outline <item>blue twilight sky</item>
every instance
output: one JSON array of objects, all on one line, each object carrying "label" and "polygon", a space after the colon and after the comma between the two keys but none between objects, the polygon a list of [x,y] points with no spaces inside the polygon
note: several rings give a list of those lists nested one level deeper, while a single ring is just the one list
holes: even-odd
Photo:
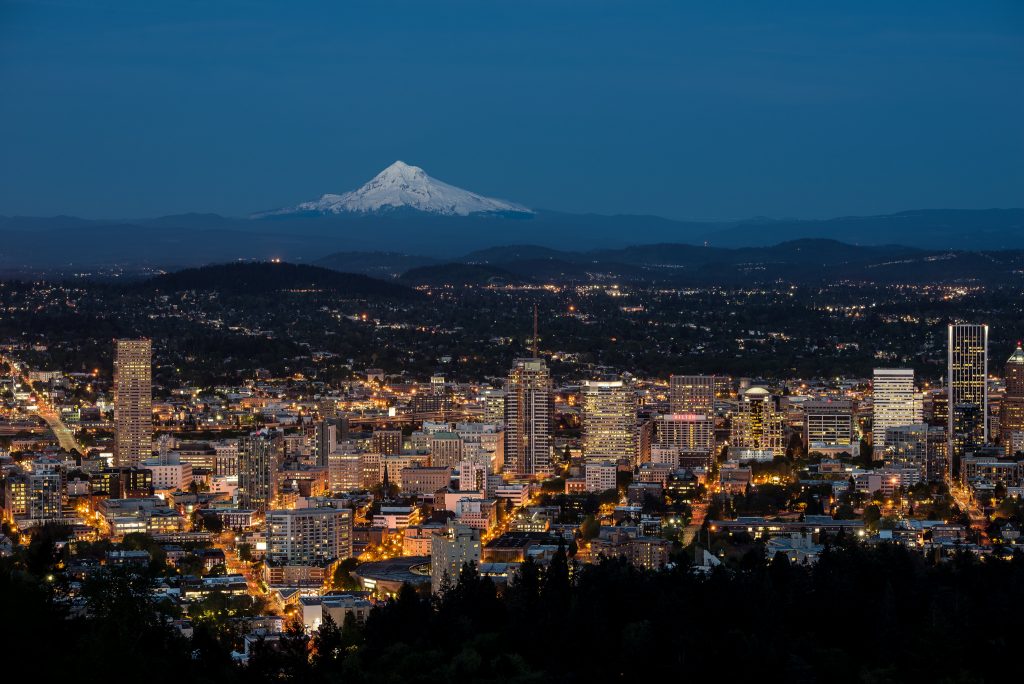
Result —
[{"label": "blue twilight sky", "polygon": [[887,212],[915,208],[1024,207],[1024,1],[1008,0],[667,2],[579,0],[530,0],[265,2],[258,0],[75,0],[44,2],[0,0],[0,214],[138,217],[197,210],[239,215],[355,188],[397,158],[421,166],[440,180],[538,208],[572,211],[651,213],[680,218],[810,217]]}]

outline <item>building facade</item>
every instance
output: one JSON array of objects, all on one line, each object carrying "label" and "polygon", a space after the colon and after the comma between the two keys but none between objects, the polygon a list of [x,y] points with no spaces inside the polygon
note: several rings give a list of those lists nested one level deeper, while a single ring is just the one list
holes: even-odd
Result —
[{"label": "building facade", "polygon": [[114,463],[119,466],[137,466],[141,461],[150,457],[153,449],[152,388],[152,348],[150,339],[119,339],[115,341],[114,380]]},{"label": "building facade", "polygon": [[913,369],[875,369],[873,373],[873,393],[872,438],[874,452],[878,455],[884,454],[886,446],[887,429],[920,423],[922,419],[920,407],[920,402],[916,400],[914,374]]},{"label": "building facade", "polygon": [[246,437],[240,438],[239,450],[238,494],[240,507],[263,512],[273,507],[277,492],[277,473],[284,459],[284,442],[282,432],[275,430],[261,430]]},{"label": "building facade", "polygon": [[581,394],[583,427],[582,444],[584,455],[628,459],[631,463],[635,457],[637,444],[635,435],[636,423],[636,404],[634,392],[620,380],[610,381],[588,380],[583,382]]},{"label": "building facade", "polygon": [[551,424],[553,416],[553,389],[549,371],[543,360],[534,358],[518,359],[508,378],[505,412],[505,452],[506,470],[517,477],[538,478],[546,477],[552,472],[551,459]]},{"label": "building facade", "polygon": [[1006,363],[1004,371],[1005,389],[1005,394],[1002,401],[1000,415],[1000,441],[1006,454],[1011,456],[1024,447],[1024,349],[1019,342],[1017,347]]},{"label": "building facade", "polygon": [[708,416],[714,416],[715,384],[715,376],[707,375],[672,375],[670,379],[669,394],[670,412],[674,414],[698,414]]},{"label": "building facade", "polygon": [[948,331],[948,449],[951,478],[959,475],[959,460],[967,453],[986,444],[988,440],[988,395],[987,388],[988,366],[988,326],[983,324],[949,324]]}]

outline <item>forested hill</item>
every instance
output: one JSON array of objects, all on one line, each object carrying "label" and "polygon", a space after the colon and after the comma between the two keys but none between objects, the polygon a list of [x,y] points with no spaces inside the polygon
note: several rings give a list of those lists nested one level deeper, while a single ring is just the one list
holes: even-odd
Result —
[{"label": "forested hill", "polygon": [[159,275],[131,286],[140,289],[174,292],[189,290],[213,290],[229,294],[266,294],[279,291],[311,290],[336,291],[342,296],[403,298],[415,296],[415,292],[405,286],[380,280],[364,275],[340,272],[315,266],[270,262],[244,262],[191,268]]},{"label": "forested hill", "polygon": [[237,682],[366,683],[502,682],[578,684],[613,681],[653,683],[672,673],[679,681],[782,682],[843,684],[922,681],[955,683],[1003,681],[1021,634],[1019,607],[1024,601],[1024,555],[981,561],[966,554],[937,563],[918,552],[894,546],[874,548],[840,545],[827,549],[815,567],[790,565],[783,555],[767,563],[762,549],[754,549],[735,567],[701,575],[681,566],[660,572],[638,570],[619,558],[573,569],[560,552],[546,570],[525,562],[518,580],[503,593],[469,566],[455,587],[432,599],[405,586],[397,598],[374,609],[365,624],[326,625],[311,637],[292,627],[274,647],[258,645],[248,667],[234,666],[228,653],[238,646],[237,604],[217,596],[195,606],[193,639],[180,638],[161,615],[162,603],[150,603],[151,577],[127,577],[124,570],[97,571],[69,600],[62,585],[45,580],[60,557],[37,543],[14,558],[0,559],[0,600],[11,617],[0,629],[8,650],[30,666],[37,681],[68,681],[108,670],[113,662],[121,671],[142,673],[147,681],[231,684]]}]

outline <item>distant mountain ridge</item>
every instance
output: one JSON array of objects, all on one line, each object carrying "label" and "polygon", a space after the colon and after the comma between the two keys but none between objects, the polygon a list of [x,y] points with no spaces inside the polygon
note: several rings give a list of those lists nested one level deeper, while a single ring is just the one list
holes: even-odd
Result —
[{"label": "distant mountain ridge", "polygon": [[[677,260],[688,252],[705,261],[706,249],[763,248],[807,238],[829,239],[864,247],[896,244],[926,250],[990,251],[1024,248],[1024,209],[960,210],[926,210],[867,217],[848,217],[816,221],[762,219],[733,222],[680,222],[653,216],[608,216],[558,213],[540,210],[531,213],[474,213],[467,215],[427,213],[406,208],[376,213],[280,214],[253,219],[225,217],[213,214],[185,214],[148,219],[116,221],[90,220],[71,217],[0,217],[0,273],[73,272],[98,266],[168,269],[247,259],[316,263],[331,254],[402,253],[409,257],[405,263],[378,264],[374,275],[391,277],[415,267],[447,262],[507,245],[528,245],[531,252],[514,255],[518,258],[549,258],[552,252],[587,254],[589,259],[632,259],[645,252],[663,254],[670,244]],[[618,256],[604,255],[603,251],[627,250]]]},{"label": "distant mountain ridge", "polygon": [[1024,250],[985,251],[927,250],[897,245],[859,246],[826,239],[799,239],[768,247],[727,248],[678,244],[643,245],[614,250],[594,250],[586,252],[561,251],[527,245],[509,245],[470,253],[454,263],[412,269],[401,276],[401,281],[411,284],[487,284],[483,279],[468,283],[465,276],[468,265],[481,274],[490,269],[495,273],[530,282],[578,283],[612,281],[682,285],[794,283],[836,283],[844,280],[881,283],[922,283],[1024,285]]}]

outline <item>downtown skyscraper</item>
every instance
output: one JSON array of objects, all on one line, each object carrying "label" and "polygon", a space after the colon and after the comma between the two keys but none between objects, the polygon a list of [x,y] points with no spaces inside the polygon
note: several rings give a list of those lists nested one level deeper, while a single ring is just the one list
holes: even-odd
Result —
[{"label": "downtown skyscraper", "polygon": [[538,358],[525,358],[517,360],[508,377],[505,410],[505,461],[507,470],[517,477],[540,478],[552,473],[551,458],[551,426],[553,415],[553,391],[550,373],[544,361]]},{"label": "downtown skyscraper", "polygon": [[948,325],[948,414],[947,433],[950,474],[952,478],[959,475],[959,461],[967,453],[988,442],[988,395],[987,388],[988,366],[988,325],[959,323]]},{"label": "downtown skyscraper", "polygon": [[672,375],[670,379],[669,394],[669,409],[671,414],[695,414],[710,417],[714,417],[715,383],[715,376],[709,375]]},{"label": "downtown skyscraper", "polygon": [[277,495],[277,473],[284,460],[284,436],[280,430],[262,429],[239,440],[238,477],[238,500],[241,507],[263,513],[274,506]]},{"label": "downtown skyscraper", "polygon": [[880,455],[887,446],[887,429],[917,424],[922,421],[921,402],[916,398],[914,369],[894,369],[876,368],[873,373],[872,392],[873,405],[872,426],[872,436],[873,452]]},{"label": "downtown skyscraper", "polygon": [[1019,342],[1015,350],[1006,362],[1004,372],[1005,387],[1006,391],[1001,404],[1000,427],[1000,440],[1005,453],[1010,456],[1024,449],[1024,349]]},{"label": "downtown skyscraper", "polygon": [[117,339],[114,366],[114,435],[115,439],[114,458],[115,466],[135,466],[152,455],[152,348],[150,339]]},{"label": "downtown skyscraper", "polygon": [[636,453],[636,398],[632,389],[620,380],[587,380],[582,383],[581,393],[583,425],[582,436],[583,453],[588,457],[595,456],[633,461]]}]

